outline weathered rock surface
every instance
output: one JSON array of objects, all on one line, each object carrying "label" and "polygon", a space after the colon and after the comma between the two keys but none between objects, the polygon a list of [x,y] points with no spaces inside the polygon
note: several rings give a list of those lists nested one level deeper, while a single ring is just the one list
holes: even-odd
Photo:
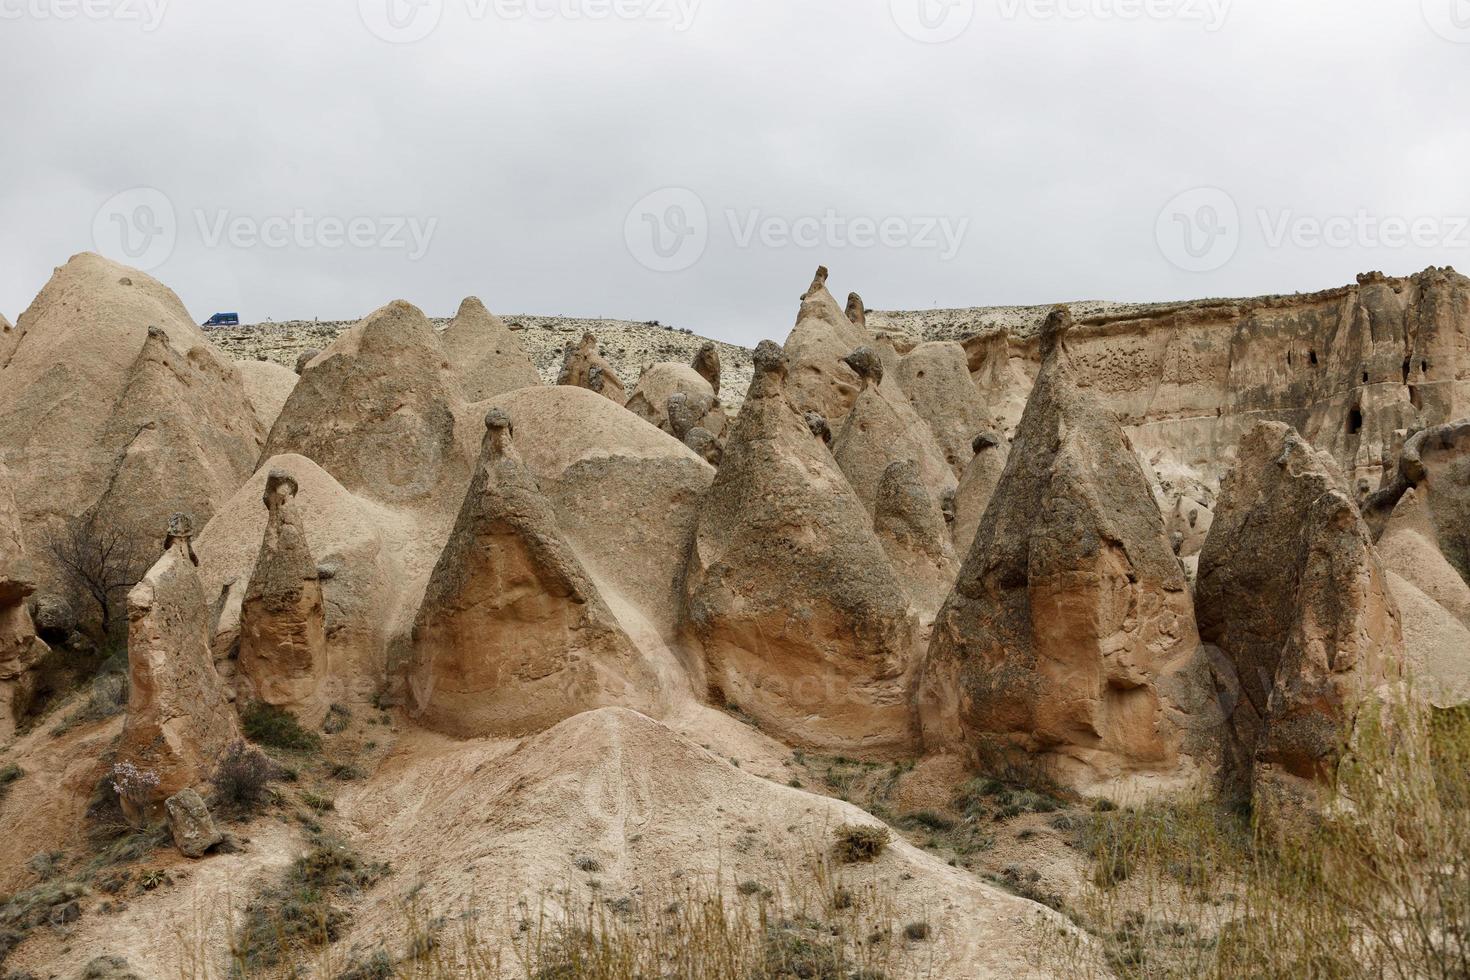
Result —
[{"label": "weathered rock surface", "polygon": [[822,266],[808,291],[803,296],[797,322],[785,343],[784,350],[789,366],[788,396],[799,413],[815,412],[835,423],[845,416],[860,392],[860,379],[843,361],[853,351],[871,343],[871,338],[865,329],[849,320],[825,286],[829,272]]},{"label": "weathered rock surface", "polygon": [[[12,330],[11,350],[0,371],[0,461],[8,464],[27,537],[36,542],[71,518],[96,510],[143,541],[153,537],[172,512],[186,510],[204,520],[233,492],[253,468],[263,438],[237,365],[214,349],[172,292],[147,275],[85,252],[58,269]],[[31,555],[44,590],[59,584],[56,569],[38,546]]]},{"label": "weathered rock surface", "polygon": [[979,753],[1024,751],[1040,757],[1059,780],[1085,791],[1131,783],[1147,789],[1191,781],[1214,764],[1212,742],[1221,736],[1213,686],[1197,633],[1187,583],[1167,539],[1144,472],[1114,418],[1083,388],[1069,348],[1070,315],[1062,308],[1047,321],[1046,358],[1016,435],[1007,466],[953,592],[935,624],[918,701],[926,747]]},{"label": "weathered rock surface", "polygon": [[468,480],[469,463],[459,454],[456,439],[456,411],[463,403],[456,377],[446,368],[445,354],[438,336],[418,308],[397,300],[375,312],[340,337],[306,367],[269,436],[263,458],[295,453],[313,460],[352,493],[385,503],[424,509],[452,509],[457,490]]},{"label": "weathered rock surface", "polygon": [[510,415],[491,408],[481,456],[454,529],[428,585],[414,630],[415,653],[411,687],[412,709],[424,725],[461,737],[524,735],[540,731],[580,712],[612,705],[646,707],[654,703],[656,679],[607,606],[573,550],[562,538],[553,509],[513,445]]},{"label": "weathered rock surface", "polygon": [[918,414],[897,382],[885,375],[881,362],[871,348],[863,347],[849,355],[845,362],[861,377],[862,388],[832,446],[832,455],[869,513],[873,512],[882,478],[891,463],[902,460],[914,461],[924,487],[937,498],[956,488],[957,480],[927,424]]},{"label": "weathered rock surface", "polygon": [[542,380],[514,334],[501,319],[490,312],[477,297],[467,297],[461,304],[456,316],[440,336],[452,369],[457,374],[466,402],[478,402],[525,387],[539,385]]},{"label": "weathered rock surface", "polygon": [[861,502],[786,395],[787,361],[778,347],[768,342],[757,349],[755,378],[726,447],[725,457],[701,509],[685,575],[686,622],[708,663],[708,684],[714,696],[738,705],[768,729],[798,744],[837,750],[900,751],[912,743],[912,716],[905,690],[913,667],[914,624],[907,601]]},{"label": "weathered rock surface", "polygon": [[[272,472],[289,473],[297,489],[289,508],[298,518],[289,529],[290,554],[285,557],[303,575],[308,574],[296,543],[296,534],[304,535],[304,546],[315,561],[327,649],[327,673],[319,700],[352,703],[368,700],[387,685],[390,651],[394,636],[407,636],[418,601],[414,586],[421,590],[443,544],[427,537],[410,515],[352,494],[314,462],[297,455],[273,457],[222,507],[197,539],[201,581],[213,615],[212,644],[216,661],[228,672],[241,652],[243,607],[263,551],[270,541],[271,514],[263,504]],[[288,597],[292,586],[288,575],[281,584]],[[313,591],[303,578],[301,586],[304,596]]]},{"label": "weathered rock surface", "polygon": [[[159,777],[157,784],[145,801],[124,800],[125,809],[157,818],[165,799],[207,777],[227,745],[238,737],[235,715],[213,663],[210,648],[210,612],[195,564],[188,534],[170,534],[162,557],[128,596],[129,636],[128,648],[130,689],[127,716],[118,750],[118,759]],[[184,530],[188,522],[174,522],[171,531]]]},{"label": "weathered rock surface", "polygon": [[596,336],[589,332],[584,335],[580,343],[576,345],[568,344],[566,348],[562,368],[557,380],[557,385],[581,387],[595,392],[620,405],[626,404],[628,398],[625,387],[610,363],[601,354]]},{"label": "weathered rock surface", "polygon": [[184,856],[193,859],[202,858],[210,849],[223,842],[223,835],[218,829],[204,801],[194,789],[186,788],[165,799],[164,807],[168,826],[175,845]]},{"label": "weathered rock surface", "polygon": [[240,617],[239,667],[251,699],[291,708],[314,723],[327,708],[321,697],[328,666],[323,596],[318,567],[305,533],[303,516],[294,502],[300,487],[293,476],[285,470],[274,470],[267,477],[263,502],[269,515],[255,566],[243,599]]},{"label": "weathered rock surface", "polygon": [[975,436],[991,424],[984,399],[970,376],[966,352],[960,344],[952,342],[930,342],[918,346],[898,361],[895,379],[929,429],[956,477],[962,476],[974,453],[972,445]]},{"label": "weathered rock surface", "polygon": [[[725,413],[719,406],[717,395],[710,383],[691,366],[673,363],[660,363],[648,367],[642,374],[626,406],[629,411],[682,441],[691,429],[701,426],[717,438],[723,435],[726,425]],[[670,410],[671,399],[678,399],[677,408]]]},{"label": "weathered rock surface", "polygon": [[1200,559],[1197,600],[1201,633],[1235,664],[1242,696],[1230,719],[1258,806],[1270,813],[1313,805],[1333,778],[1359,710],[1403,670],[1405,651],[1399,613],[1366,526],[1331,455],[1313,449],[1285,423],[1261,423],[1249,432],[1239,448],[1237,463],[1223,485],[1212,529]]},{"label": "weathered rock surface", "polygon": [[959,566],[939,503],[921,479],[918,466],[911,460],[898,460],[889,465],[879,484],[874,515],[875,531],[902,584],[924,621],[932,621],[947,597],[958,573]]},{"label": "weathered rock surface", "polygon": [[691,363],[692,368],[708,383],[717,400],[721,397],[722,374],[722,365],[717,345],[712,342],[704,342],[696,353]]},{"label": "weathered rock surface", "polygon": [[1004,472],[1009,454],[1009,446],[1001,436],[991,432],[982,432],[972,440],[973,455],[954,492],[954,520],[952,530],[953,545],[957,556],[968,556],[981,521]]},{"label": "weathered rock surface", "polygon": [[241,375],[247,394],[263,433],[269,433],[296,384],[298,377],[297,373],[268,361],[239,361],[236,365]]},{"label": "weathered rock surface", "polygon": [[0,464],[0,741],[9,738],[27,710],[34,687],[33,669],[49,650],[38,637],[25,601],[35,590],[34,571],[21,538],[18,511],[6,468]]}]

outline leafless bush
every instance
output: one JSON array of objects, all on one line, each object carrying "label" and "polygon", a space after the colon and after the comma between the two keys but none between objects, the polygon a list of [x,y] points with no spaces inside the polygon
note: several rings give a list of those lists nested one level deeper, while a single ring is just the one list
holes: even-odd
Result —
[{"label": "leafless bush", "polygon": [[45,550],[77,596],[89,598],[95,605],[99,615],[101,636],[105,639],[111,637],[118,600],[145,575],[149,564],[149,550],[141,538],[107,516],[92,511],[82,516],[68,520],[62,529],[50,533],[44,540]]}]

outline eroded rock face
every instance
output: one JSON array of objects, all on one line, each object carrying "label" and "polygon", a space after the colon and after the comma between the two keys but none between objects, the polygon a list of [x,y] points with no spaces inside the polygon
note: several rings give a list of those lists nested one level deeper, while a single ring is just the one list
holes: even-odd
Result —
[{"label": "eroded rock face", "polygon": [[973,455],[954,493],[954,518],[952,530],[954,548],[957,555],[968,556],[981,521],[1004,472],[1009,454],[1009,447],[1001,435],[988,431],[979,433],[972,441]]},{"label": "eroded rock face", "polygon": [[948,596],[959,567],[940,505],[921,480],[917,464],[908,459],[889,464],[879,484],[874,517],[875,530],[898,576],[924,621],[931,621]]},{"label": "eroded rock face", "polygon": [[463,401],[437,335],[419,309],[397,300],[370,315],[343,335],[307,366],[270,433],[263,458],[296,453],[316,462],[352,493],[385,503],[423,508],[451,507],[456,488],[468,479],[468,462],[458,454],[455,436],[455,410]]},{"label": "eroded rock face", "polygon": [[710,386],[717,400],[721,394],[722,368],[718,348],[712,342],[706,342],[700,348],[693,359],[691,366]]},{"label": "eroded rock face", "polygon": [[25,601],[35,590],[34,572],[21,539],[18,512],[6,469],[0,465],[0,741],[11,736],[28,708],[34,685],[31,671],[49,650],[38,637]]},{"label": "eroded rock face", "polygon": [[604,396],[620,405],[626,404],[628,397],[624,385],[608,361],[602,357],[596,337],[590,333],[585,333],[579,345],[567,345],[557,384],[586,388]]},{"label": "eroded rock face", "polygon": [[241,606],[239,666],[253,698],[272,705],[293,707],[310,723],[326,710],[319,693],[328,668],[322,588],[316,561],[307,540],[303,520],[295,502],[299,487],[294,477],[281,469],[269,473],[263,501],[269,516],[257,559]]},{"label": "eroded rock face", "polygon": [[1363,508],[1370,525],[1380,533],[1402,497],[1411,490],[1416,490],[1433,531],[1437,549],[1466,582],[1470,582],[1470,419],[1421,430],[1407,440],[1386,486],[1366,499]]},{"label": "eroded rock face", "polygon": [[514,447],[509,414],[492,408],[486,418],[487,431],[478,465],[451,537],[430,579],[414,630],[415,654],[410,694],[415,715],[428,727],[462,737],[526,735],[584,711],[616,704],[646,711],[653,702],[656,679],[603,600],[590,576],[561,534],[552,508]]},{"label": "eroded rock face", "polygon": [[840,420],[848,413],[860,390],[860,379],[843,361],[855,350],[871,343],[871,338],[863,327],[851,321],[827,289],[828,270],[821,266],[808,290],[803,296],[797,322],[785,344],[784,351],[789,365],[788,396],[799,413],[814,412],[830,420]]},{"label": "eroded rock face", "polygon": [[[152,539],[172,511],[187,510],[203,520],[252,472],[264,436],[235,363],[215,350],[172,291],[147,275],[89,253],[77,255],[55,273],[10,333],[8,360],[0,353],[0,457],[9,467],[22,522],[33,543],[71,518],[94,512],[141,540]],[[43,591],[54,591],[62,582],[49,557],[37,546],[31,555]]]},{"label": "eroded rock face", "polygon": [[930,430],[896,382],[885,375],[881,361],[870,347],[862,347],[847,357],[844,362],[861,378],[862,390],[832,445],[833,456],[868,511],[873,512],[883,474],[891,463],[901,460],[913,460],[923,485],[937,498],[956,488],[956,480]]},{"label": "eroded rock face", "polygon": [[691,428],[702,427],[718,438],[725,431],[726,419],[715,391],[708,381],[691,366],[672,363],[659,363],[645,369],[626,405],[629,411],[682,441]]},{"label": "eroded rock face", "polygon": [[1352,736],[1352,720],[1401,670],[1405,652],[1399,614],[1367,529],[1331,456],[1313,449],[1289,425],[1261,422],[1241,441],[1236,465],[1222,486],[1214,523],[1200,559],[1197,600],[1201,633],[1235,664],[1242,696],[1230,720],[1258,807],[1272,813],[1317,804]]},{"label": "eroded rock face", "polygon": [[1196,629],[1186,580],[1170,547],[1145,474],[1114,418],[1081,387],[1066,342],[1071,316],[1062,308],[1047,321],[1046,358],[1012,445],[1008,463],[953,592],[935,623],[918,700],[926,747],[979,753],[1020,751],[1039,756],[1059,780],[1085,791],[1128,783],[1150,788],[1191,781],[1214,764],[1211,745],[1220,735],[1214,690]]},{"label": "eroded rock face", "polygon": [[896,379],[917,413],[926,423],[956,477],[962,476],[974,454],[972,443],[975,436],[989,426],[988,412],[984,400],[970,375],[965,350],[960,344],[951,342],[934,342],[920,345],[898,361]]},{"label": "eroded rock face", "polygon": [[905,691],[913,664],[914,624],[907,601],[863,507],[826,450],[787,399],[787,360],[777,346],[766,341],[755,352],[755,377],[726,447],[725,457],[701,509],[685,575],[685,619],[691,638],[703,648],[712,695],[740,706],[766,728],[798,744],[835,750],[900,751],[912,743],[912,717]]},{"label": "eroded rock face", "polygon": [[514,334],[500,318],[491,313],[477,297],[468,297],[461,304],[455,318],[441,335],[444,350],[467,402],[480,402],[521,388],[542,384],[539,375]]},{"label": "eroded rock face", "polygon": [[207,778],[223,751],[238,735],[235,713],[228,701],[210,654],[210,611],[195,564],[187,521],[173,521],[163,555],[128,595],[130,691],[127,716],[118,750],[118,761],[156,775],[159,780],[143,800],[124,799],[125,811],[160,818],[164,799]]}]

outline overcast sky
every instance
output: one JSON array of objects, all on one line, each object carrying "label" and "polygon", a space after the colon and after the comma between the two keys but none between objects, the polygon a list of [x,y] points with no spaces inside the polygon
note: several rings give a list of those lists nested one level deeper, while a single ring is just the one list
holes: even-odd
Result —
[{"label": "overcast sky", "polygon": [[244,320],[358,317],[397,297],[444,316],[471,293],[499,312],[656,319],[736,342],[784,337],[813,268],[828,263],[835,293],[859,290],[872,308],[920,308],[1102,299],[1138,300],[1303,291],[1342,284],[1366,269],[1403,273],[1450,263],[1470,272],[1470,0],[247,0],[0,0],[0,310],[13,320],[66,257],[91,248],[150,271],[177,291],[195,316],[238,310]]}]

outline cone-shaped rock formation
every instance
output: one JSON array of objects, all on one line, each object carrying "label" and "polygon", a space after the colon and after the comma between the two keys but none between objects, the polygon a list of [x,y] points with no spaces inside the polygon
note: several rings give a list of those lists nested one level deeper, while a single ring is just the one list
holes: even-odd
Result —
[{"label": "cone-shaped rock formation", "polygon": [[456,316],[442,334],[443,347],[452,369],[458,377],[465,399],[470,402],[479,402],[522,388],[541,384],[540,376],[512,331],[500,318],[491,313],[477,297],[468,297],[461,304]]}]

